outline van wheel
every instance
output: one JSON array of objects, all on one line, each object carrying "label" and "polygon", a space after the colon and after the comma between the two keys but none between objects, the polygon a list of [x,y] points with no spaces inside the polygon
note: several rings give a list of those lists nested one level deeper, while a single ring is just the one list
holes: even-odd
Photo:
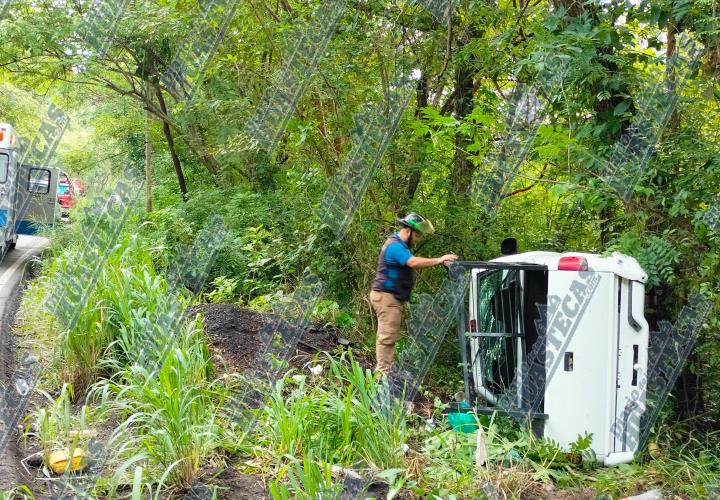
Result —
[{"label": "van wheel", "polygon": [[14,249],[15,249],[17,241],[18,240],[12,240],[8,246],[8,252]]}]

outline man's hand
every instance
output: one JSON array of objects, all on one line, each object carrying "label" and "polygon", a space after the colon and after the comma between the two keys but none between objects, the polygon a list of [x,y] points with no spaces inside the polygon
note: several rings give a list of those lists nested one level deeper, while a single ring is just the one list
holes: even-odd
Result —
[{"label": "man's hand", "polygon": [[440,257],[439,258],[440,264],[445,264],[447,263],[456,261],[459,257],[455,254],[450,253],[452,254],[447,254]]},{"label": "man's hand", "polygon": [[457,255],[453,254],[446,254],[441,257],[431,258],[418,257],[414,256],[409,259],[406,264],[410,267],[417,269],[420,269],[434,266],[444,264],[448,262],[452,262],[458,259]]}]

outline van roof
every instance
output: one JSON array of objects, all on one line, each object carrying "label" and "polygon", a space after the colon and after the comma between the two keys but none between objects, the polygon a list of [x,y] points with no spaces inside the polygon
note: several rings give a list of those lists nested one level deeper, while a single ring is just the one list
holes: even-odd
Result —
[{"label": "van roof", "polygon": [[560,258],[571,256],[576,256],[583,257],[587,260],[589,270],[597,272],[610,272],[630,280],[646,283],[647,275],[637,261],[632,257],[615,252],[610,256],[602,256],[598,254],[594,254],[577,252],[567,252],[563,253],[543,251],[533,251],[523,253],[505,256],[491,260],[491,262],[520,263],[537,264],[546,266],[551,271],[557,271]]}]

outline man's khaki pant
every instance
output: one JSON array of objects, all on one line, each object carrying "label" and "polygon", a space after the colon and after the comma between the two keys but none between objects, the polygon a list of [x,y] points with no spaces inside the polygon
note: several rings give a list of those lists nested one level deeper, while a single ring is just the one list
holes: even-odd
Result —
[{"label": "man's khaki pant", "polygon": [[392,294],[384,292],[371,291],[370,296],[370,301],[377,316],[378,322],[376,345],[376,357],[377,361],[376,370],[385,373],[389,372],[393,364],[395,351],[395,345],[400,335],[400,329],[402,318],[402,303],[396,299]]}]

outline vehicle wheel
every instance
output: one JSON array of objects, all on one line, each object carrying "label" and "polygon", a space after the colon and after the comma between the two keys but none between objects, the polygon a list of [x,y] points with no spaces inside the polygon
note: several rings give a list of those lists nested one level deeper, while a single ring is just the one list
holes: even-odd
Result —
[{"label": "vehicle wheel", "polygon": [[12,240],[8,246],[8,252],[14,249],[15,249],[17,241],[18,240]]}]

